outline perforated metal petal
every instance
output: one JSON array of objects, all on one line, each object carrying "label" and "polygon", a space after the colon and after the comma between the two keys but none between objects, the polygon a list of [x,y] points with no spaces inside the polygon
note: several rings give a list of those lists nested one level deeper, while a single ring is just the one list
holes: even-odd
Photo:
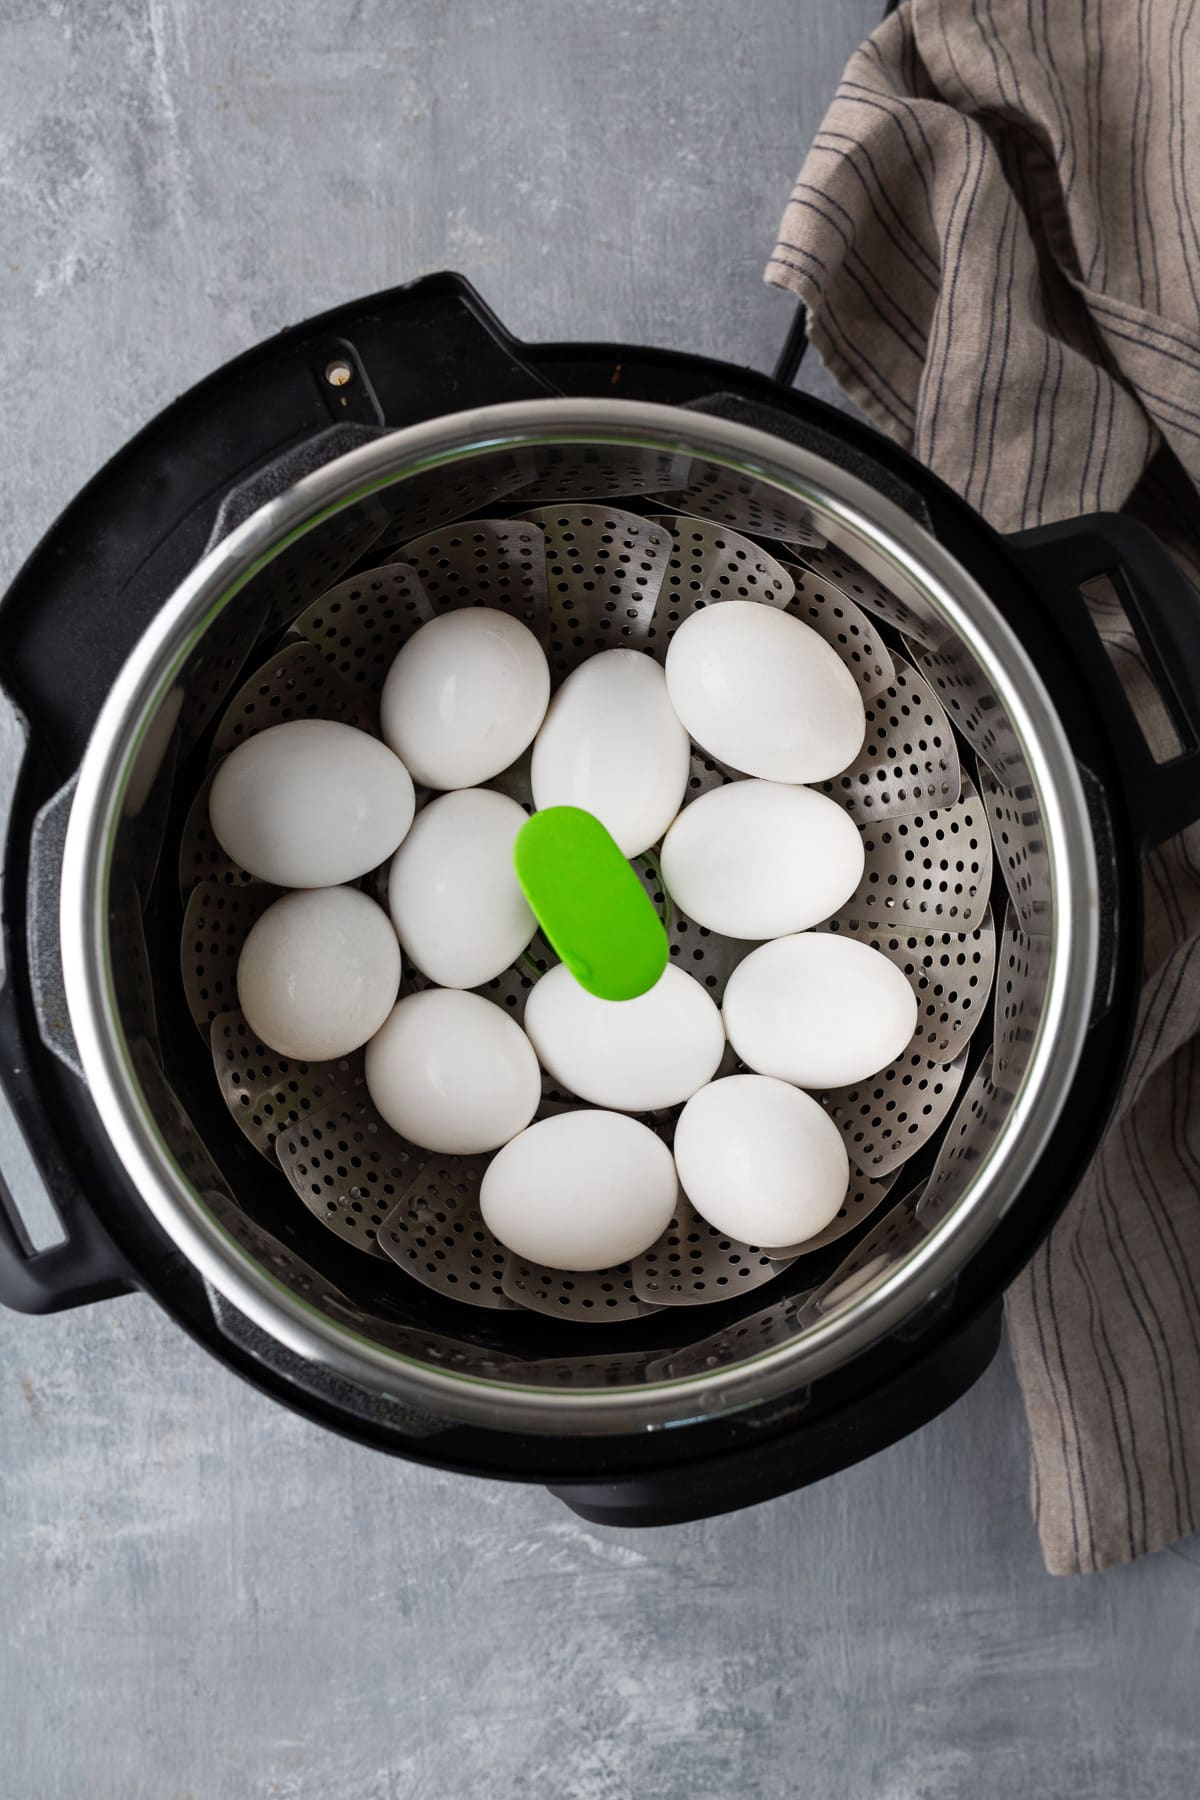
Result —
[{"label": "perforated metal petal", "polygon": [[666,925],[671,909],[671,905],[665,890],[657,851],[652,850],[632,860],[632,866],[661,921]]},{"label": "perforated metal petal", "polygon": [[817,785],[824,793],[838,800],[858,823],[908,815],[950,805],[960,798],[961,779],[957,744],[944,710],[926,682],[911,665],[895,658],[892,679],[883,691],[866,702],[866,734],[860,756],[840,775]]},{"label": "perforated metal petal", "polygon": [[914,659],[938,695],[952,721],[984,767],[1003,782],[1025,773],[1025,761],[1010,722],[994,694],[988,690],[983,673],[972,655],[959,643],[943,638],[933,645],[910,644]]},{"label": "perforated metal petal", "polygon": [[605,1389],[627,1386],[630,1382],[654,1378],[654,1359],[649,1359],[644,1349],[599,1355],[539,1357],[522,1359],[494,1357],[488,1370],[495,1378],[526,1383],[532,1378],[544,1380],[562,1388],[578,1387]]},{"label": "perforated metal petal", "polygon": [[551,445],[538,448],[538,474],[525,485],[519,497],[525,507],[540,501],[555,505],[560,501],[609,500],[621,497],[663,493],[687,481],[692,466],[690,457],[648,447],[587,445]]},{"label": "perforated metal petal", "polygon": [[946,1066],[932,1063],[918,1050],[910,1050],[885,1069],[859,1083],[821,1094],[821,1101],[843,1134],[852,1166],[875,1180],[894,1171],[933,1137],[950,1110],[961,1085],[966,1065],[966,1051]]},{"label": "perforated metal petal", "polygon": [[681,1194],[673,1219],[662,1239],[632,1264],[631,1290],[643,1300],[654,1305],[701,1304],[725,1300],[767,1283],[786,1267],[789,1257],[778,1258],[755,1247],[736,1241],[702,1219]]},{"label": "perforated metal petal", "polygon": [[994,1079],[1010,1096],[1017,1091],[1031,1056],[1040,1018],[1039,996],[1044,992],[1049,976],[1051,942],[1047,935],[1026,931],[1017,910],[1010,906],[1006,912],[997,967],[993,1046]]},{"label": "perforated metal petal", "polygon": [[1002,1079],[997,1079],[993,1053],[989,1050],[970,1081],[949,1123],[932,1170],[917,1205],[917,1216],[930,1227],[957,1203],[976,1172],[1007,1113],[1013,1095]]},{"label": "perforated metal petal", "polygon": [[808,1296],[798,1314],[798,1323],[806,1324],[830,1312],[867,1287],[924,1239],[928,1230],[916,1211],[917,1193],[910,1193],[889,1210],[872,1231],[856,1244],[835,1271]]},{"label": "perforated metal petal", "polygon": [[816,528],[812,511],[803,503],[780,494],[767,500],[751,478],[737,476],[731,471],[703,461],[692,463],[687,484],[679,490],[665,494],[663,510],[709,519],[755,536],[779,539],[788,544],[809,547],[823,546],[825,540]]},{"label": "perforated metal petal", "polygon": [[916,643],[937,642],[943,632],[931,610],[923,605],[917,597],[904,598],[875,578],[851,557],[834,546],[806,547],[796,558],[827,586],[832,586],[872,615],[895,627]]},{"label": "perforated metal petal", "polygon": [[387,525],[387,511],[380,500],[368,499],[323,522],[320,530],[308,533],[277,555],[255,579],[247,597],[252,608],[263,607],[262,635],[285,629],[310,602],[333,585],[379,538]]},{"label": "perforated metal petal", "polygon": [[670,960],[691,975],[704,987],[716,1004],[721,1005],[726,984],[734,969],[757,946],[750,942],[728,938],[690,920],[674,905],[666,925]]},{"label": "perforated metal petal", "polygon": [[675,514],[649,514],[650,522],[671,536],[671,548],[666,572],[646,635],[648,651],[661,663],[678,626],[700,608],[728,599],[753,600],[783,608],[794,593],[791,576],[782,564],[740,534],[707,520]]},{"label": "perforated metal petal", "polygon": [[976,930],[986,915],[992,876],[992,845],[979,795],[964,781],[963,796],[956,804],[933,811],[877,821],[863,827],[865,867],[861,885],[838,911],[838,918],[903,927],[967,932]]},{"label": "perforated metal petal", "polygon": [[268,660],[244,683],[223,715],[214,738],[210,760],[215,764],[223,755],[266,728],[296,719],[315,718],[334,720],[372,732],[375,728],[373,716],[365,698],[347,686],[315,645],[303,641],[287,645]]},{"label": "perforated metal petal", "polygon": [[640,516],[607,506],[564,505],[533,510],[524,516],[544,532],[549,628],[548,654],[553,674],[563,676],[588,657],[609,648],[638,648],[646,639],[671,551],[671,535]]},{"label": "perforated metal petal", "polygon": [[377,714],[377,702],[385,677],[400,647],[420,626],[434,616],[434,608],[413,568],[407,562],[397,561],[365,571],[324,594],[298,617],[292,631],[315,647],[343,684],[358,695],[358,703],[373,722]]},{"label": "perforated metal petal", "polygon": [[561,1272],[532,1265],[514,1255],[507,1260],[502,1279],[503,1292],[515,1303],[531,1311],[581,1322],[613,1322],[637,1317],[650,1309],[635,1294],[631,1265],[590,1273]]},{"label": "perforated metal petal", "polygon": [[916,994],[919,1010],[917,1030],[911,1048],[920,1049],[933,1061],[950,1061],[967,1044],[977,1027],[986,1019],[996,962],[996,936],[990,909],[972,934],[896,932],[882,926],[832,920],[817,929],[856,939],[881,952],[904,971]]},{"label": "perforated metal petal", "polygon": [[[353,1212],[355,1221],[379,1215],[386,1216],[418,1175],[422,1160],[428,1153],[403,1142],[384,1125],[368,1098],[335,1099],[328,1107],[295,1123],[276,1140],[276,1156],[287,1177],[306,1201],[320,1202],[311,1209],[323,1217],[331,1198],[339,1210]],[[332,1186],[325,1184],[323,1174],[341,1166],[323,1152],[327,1143],[334,1148],[344,1136],[352,1149],[353,1160]],[[363,1213],[355,1212],[353,1202],[362,1202]],[[316,1172],[320,1174],[320,1195],[316,1192]],[[348,1150],[337,1153],[344,1158],[352,1152]]]},{"label": "perforated metal petal", "polygon": [[[379,1235],[391,1203],[387,1182],[380,1179],[380,1160],[370,1109],[340,1100],[286,1126],[275,1141],[278,1161],[293,1188],[310,1212],[342,1239],[371,1254],[384,1255]],[[400,1165],[410,1179],[410,1164]]]},{"label": "perforated metal petal", "polygon": [[411,566],[435,614],[472,604],[507,611],[529,626],[541,640],[547,636],[547,597],[545,543],[541,528],[529,521],[517,519],[473,520],[442,528],[402,546],[402,559]]},{"label": "perforated metal petal", "polygon": [[538,468],[531,453],[523,449],[498,449],[465,463],[419,471],[380,497],[386,513],[385,523],[376,541],[376,548],[387,551],[513,495],[529,492]]},{"label": "perforated metal petal", "polygon": [[699,751],[694,751],[691,757],[686,802],[740,777],[733,774],[711,757]]},{"label": "perforated metal petal", "polygon": [[214,1065],[224,1101],[243,1132],[261,1153],[274,1161],[278,1134],[310,1115],[318,1114],[336,1101],[345,1106],[366,1098],[362,1051],[317,1064],[283,1056],[258,1040],[240,1010],[230,1010],[215,1017],[210,1034]]},{"label": "perforated metal petal", "polygon": [[384,1220],[379,1239],[386,1254],[420,1283],[474,1307],[498,1308],[513,1305],[501,1282],[510,1254],[488,1231],[478,1210],[478,1192],[490,1157],[446,1157],[426,1152],[427,1158]]},{"label": "perforated metal petal", "polygon": [[188,898],[181,936],[181,970],[186,1000],[197,1027],[207,1038],[213,1020],[221,1013],[236,1008],[236,969],[241,950],[252,925],[278,896],[278,890],[257,884],[236,887],[207,879],[197,884]]},{"label": "perforated metal petal", "polygon": [[517,964],[493,978],[477,990],[481,995],[499,1005],[519,1024],[523,1023],[526,1001],[539,972],[530,965]]},{"label": "perforated metal petal", "polygon": [[[326,1104],[344,1104],[366,1108],[369,1102],[355,1102],[354,1093],[365,1093],[360,1056],[354,1056],[343,1065],[323,1064],[324,1074],[305,1073],[297,1064],[291,1077],[252,1095],[248,1117],[238,1121],[248,1136],[253,1134],[257,1147],[278,1161],[280,1135],[302,1127],[308,1119],[323,1110]],[[341,1090],[339,1099],[330,1099]]]},{"label": "perforated metal petal", "polygon": [[987,822],[1009,898],[1025,931],[1040,936],[1050,931],[1053,907],[1049,861],[1038,803],[1031,786],[1011,790],[989,776],[983,779],[983,801]]},{"label": "perforated metal petal", "polygon": [[680,1379],[729,1366],[784,1342],[797,1333],[799,1315],[812,1289],[801,1293],[789,1293],[738,1322],[703,1340],[671,1351],[652,1361],[646,1371],[646,1378],[658,1380]]},{"label": "perforated metal petal", "polygon": [[829,584],[800,563],[787,561],[783,565],[795,590],[787,609],[821,635],[839,655],[856,678],[867,698],[883,693],[892,683],[894,676],[893,659],[872,621],[845,593]]},{"label": "perforated metal petal", "polygon": [[190,808],[181,834],[179,864],[179,885],[185,895],[201,880],[212,880],[230,886],[244,886],[254,883],[254,877],[234,863],[222,849],[212,830],[209,817],[209,794],[217,771],[215,766],[207,774]]}]

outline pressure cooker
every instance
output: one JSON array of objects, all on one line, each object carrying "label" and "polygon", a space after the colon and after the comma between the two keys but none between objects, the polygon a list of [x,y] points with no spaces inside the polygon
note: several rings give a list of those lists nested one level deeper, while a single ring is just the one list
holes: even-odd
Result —
[{"label": "pressure cooker", "polygon": [[[32,555],[0,606],[0,829],[3,929],[0,999],[0,1300],[34,1314],[145,1293],[227,1367],[311,1420],[389,1453],[461,1474],[544,1483],[583,1518],[625,1526],[676,1522],[746,1506],[827,1476],[921,1426],[967,1390],[997,1351],[1003,1293],[1066,1204],[1104,1130],[1130,1053],[1142,958],[1142,852],[1200,816],[1200,613],[1195,595],[1151,536],[1125,517],[1103,514],[1003,537],[894,443],[789,386],[797,338],[778,379],[684,353],[608,344],[520,344],[459,276],[443,274],[340,308],[275,336],[200,383],[149,424],[78,495]],[[789,1259],[761,1257],[678,1228],[652,1268],[581,1290],[490,1270],[449,1172],[433,1170],[423,1214],[403,1213],[380,1148],[335,1112],[321,1137],[302,1071],[256,1093],[252,1129],[213,1075],[222,934],[246,896],[205,858],[203,787],[232,715],[295,716],[354,690],[354,656],[392,649],[409,612],[520,594],[566,669],[583,652],[735,590],[750,566],[776,572],[852,660],[876,643],[878,757],[839,793],[865,834],[879,883],[861,918],[915,972],[934,1033],[923,1062],[835,1100],[859,1183],[840,1230]],[[1124,607],[1179,731],[1179,755],[1156,763],[1088,610],[1098,583]],[[639,559],[654,567],[658,606],[625,606],[623,582]],[[970,982],[976,1014],[956,1042]]]}]

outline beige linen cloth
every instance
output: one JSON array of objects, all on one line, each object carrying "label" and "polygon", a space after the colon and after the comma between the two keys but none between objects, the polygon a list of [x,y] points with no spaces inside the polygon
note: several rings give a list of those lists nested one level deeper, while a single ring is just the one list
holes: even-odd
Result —
[{"label": "beige linen cloth", "polygon": [[[1195,582],[1200,574],[1200,266],[1200,49],[1195,0],[907,0],[854,56],[796,183],[766,277],[804,300],[813,345],[857,406],[1005,532],[1100,509],[1126,509],[1152,524]],[[1095,1570],[1162,1547],[1200,1527],[1200,830],[1192,829],[1147,858],[1148,927],[1139,1039],[1116,1120],[1082,1187],[1008,1298],[1009,1332],[1030,1426],[1032,1504],[1048,1568],[1055,1573]],[[1097,617],[1118,658],[1138,657],[1121,615],[1111,607]],[[1156,754],[1170,753],[1169,729],[1160,710]]]}]

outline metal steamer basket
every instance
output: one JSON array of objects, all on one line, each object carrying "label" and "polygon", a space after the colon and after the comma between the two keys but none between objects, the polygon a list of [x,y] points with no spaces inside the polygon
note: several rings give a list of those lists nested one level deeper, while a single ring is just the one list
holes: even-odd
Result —
[{"label": "metal steamer basket", "polygon": [[[0,1214],[0,1299],[38,1310],[144,1287],[217,1354],[286,1403],[392,1452],[471,1472],[547,1481],[585,1516],[625,1523],[662,1522],[743,1505],[819,1477],[919,1425],[969,1386],[995,1350],[999,1295],[1067,1198],[1110,1110],[1128,1052],[1140,961],[1140,848],[1200,814],[1195,730],[1200,682],[1194,597],[1153,542],[1124,519],[1095,518],[1003,541],[896,448],[819,405],[721,364],[623,347],[517,346],[456,277],[437,277],[295,329],[184,397],[82,494],[24,572],[0,613],[0,650],[17,778],[5,791],[4,1206]],[[918,992],[918,1034],[894,1067],[822,1100],[846,1138],[853,1179],[842,1214],[820,1238],[785,1253],[732,1243],[681,1205],[665,1237],[634,1264],[579,1278],[527,1266],[488,1236],[475,1206],[482,1159],[435,1157],[397,1139],[372,1112],[355,1057],[321,1067],[290,1063],[257,1043],[237,1008],[232,975],[244,933],[273,895],[225,859],[207,828],[207,786],[218,759],[255,730],[290,717],[329,716],[377,730],[377,689],[401,641],[436,613],[481,603],[514,611],[542,638],[556,682],[593,651],[624,644],[660,658],[681,618],[732,596],[788,608],[829,640],[861,683],[869,725],[862,757],[826,787],[863,832],[862,886],[822,929],[854,934],[897,962]],[[1125,606],[1179,723],[1179,758],[1155,765],[1090,619],[1096,583]],[[671,904],[652,852],[639,866],[678,959],[715,994],[748,947],[700,931]],[[518,1016],[547,958],[537,943],[485,993]],[[732,776],[697,753],[692,793]],[[33,1218],[48,1199],[60,1226],[40,1248]],[[528,804],[520,763],[495,783]],[[546,1083],[541,1114],[578,1103]],[[669,1140],[672,1115],[647,1118]]]}]

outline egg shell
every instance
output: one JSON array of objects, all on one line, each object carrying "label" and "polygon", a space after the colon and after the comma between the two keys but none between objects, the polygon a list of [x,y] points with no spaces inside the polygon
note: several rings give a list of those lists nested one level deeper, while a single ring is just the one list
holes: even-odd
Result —
[{"label": "egg shell", "polygon": [[819,1091],[861,1081],[889,1065],[906,1048],[917,1026],[918,1006],[912,986],[894,962],[864,943],[832,933],[783,936],[752,951],[734,970],[726,986],[723,1009],[727,1033],[740,1059],[757,1072]]},{"label": "egg shell", "polygon": [[595,1105],[619,1111],[650,1111],[678,1105],[712,1078],[726,1046],[720,1011],[702,986],[685,971],[669,963],[656,985],[634,1000],[608,1001],[586,992],[562,964],[551,969],[534,986],[527,999],[524,1025],[544,1068],[562,1088]]},{"label": "egg shell", "polygon": [[840,773],[856,759],[865,738],[865,712],[859,684],[833,649],[808,625],[784,611],[755,601],[730,600],[696,611],[678,627],[672,639],[664,668],[672,705],[692,737],[713,757],[740,772],[770,780],[793,783],[820,782]]},{"label": "egg shell", "polygon": [[420,811],[390,866],[388,888],[389,909],[403,948],[410,961],[435,983],[448,988],[472,988],[482,985],[509,967],[526,950],[537,924],[522,892],[513,867],[513,843],[527,816],[513,799],[488,789],[465,789],[446,793]]},{"label": "egg shell", "polygon": [[615,649],[591,657],[569,675],[553,698],[534,746],[531,769],[533,799],[539,810],[562,804],[581,808],[599,818],[626,857],[638,856],[661,838],[682,803],[689,773],[690,747],[687,734],[671,706],[662,669],[639,650]]},{"label": "egg shell", "polygon": [[386,1020],[396,998],[403,963],[395,932],[382,908],[356,888],[334,887],[293,892],[272,903],[251,928],[239,957],[236,980],[239,1003],[254,1034],[279,1054],[305,1061],[323,1061],[344,1056],[364,1045]]},{"label": "egg shell", "polygon": [[449,790],[475,786],[506,769],[531,743],[545,714],[550,688],[549,668],[543,650],[528,627],[511,615],[492,608],[469,607],[439,616],[423,625],[405,644],[390,667],[380,696],[381,726],[384,739],[405,762],[416,781],[435,789]]},{"label": "egg shell", "polygon": [[445,1154],[475,1154],[497,1148],[529,1124],[541,1100],[540,1072],[532,1046],[520,1027],[495,1004],[472,993],[436,988],[412,994],[399,1001],[367,1047],[364,1072],[369,1095],[387,1123],[411,1143]]},{"label": "egg shell", "polygon": [[303,718],[268,728],[236,747],[218,768],[209,795],[209,817],[215,837],[230,859],[261,881],[287,888],[319,888],[356,880],[385,861],[396,849],[411,826],[416,802],[408,769],[387,746],[359,729],[333,721]]},{"label": "egg shell", "polygon": [[620,1113],[600,1110],[565,1112],[537,1122],[505,1146],[486,1169],[480,1192],[480,1207],[486,1227],[513,1252],[535,1265],[584,1273],[616,1266],[650,1248],[669,1225],[677,1200],[677,1179],[670,1151],[650,1129]]},{"label": "egg shell", "polygon": [[849,1187],[849,1163],[842,1135],[813,1097],[786,1082],[758,1075],[733,1075],[707,1085],[689,1100],[676,1123],[674,1150],[680,1183],[696,1211],[711,1225],[732,1238],[763,1249],[790,1247],[818,1234],[836,1217]]},{"label": "egg shell", "polygon": [[734,781],[698,797],[679,814],[662,845],[661,866],[665,887],[684,914],[697,923],[733,938],[759,940],[805,929],[829,917],[858,887],[864,868],[864,839],[846,812],[832,800],[807,788],[755,779]]}]

